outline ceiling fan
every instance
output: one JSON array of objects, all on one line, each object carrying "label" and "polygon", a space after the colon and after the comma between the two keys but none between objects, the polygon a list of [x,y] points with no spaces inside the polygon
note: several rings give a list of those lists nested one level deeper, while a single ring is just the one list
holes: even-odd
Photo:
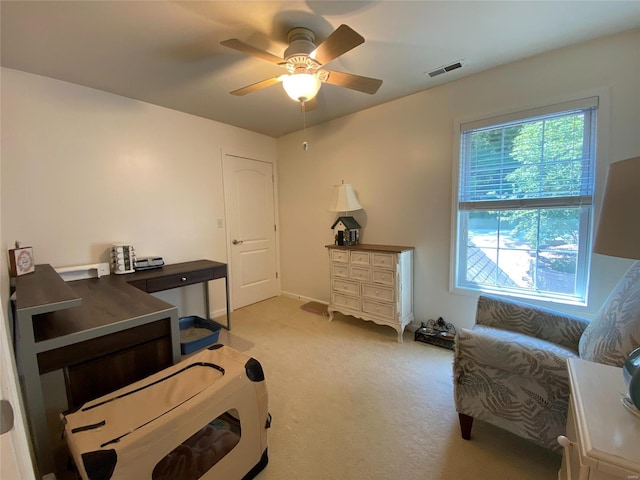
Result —
[{"label": "ceiling fan", "polygon": [[[364,42],[364,38],[344,23],[335,30],[318,46],[314,45],[315,35],[311,30],[301,27],[294,28],[288,32],[287,37],[289,45],[281,58],[268,52],[249,45],[235,38],[222,41],[222,45],[284,67],[288,73],[275,77],[266,79],[230,92],[234,95],[241,96],[272,85],[282,82],[285,90],[292,99],[300,102],[303,106],[314,99],[323,82],[374,95],[381,85],[382,80],[325,69],[323,66]],[[316,106],[313,102],[306,107],[307,110]]]}]

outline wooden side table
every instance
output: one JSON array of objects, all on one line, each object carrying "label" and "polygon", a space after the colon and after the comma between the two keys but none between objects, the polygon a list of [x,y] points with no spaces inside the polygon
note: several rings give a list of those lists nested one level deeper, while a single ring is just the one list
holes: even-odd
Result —
[{"label": "wooden side table", "polygon": [[567,424],[567,435],[559,437],[558,441],[564,448],[562,465],[558,475],[558,480],[629,480],[640,479],[640,418],[635,416],[620,403],[621,394],[626,391],[621,369],[605,365],[572,358],[568,360],[571,395]]}]

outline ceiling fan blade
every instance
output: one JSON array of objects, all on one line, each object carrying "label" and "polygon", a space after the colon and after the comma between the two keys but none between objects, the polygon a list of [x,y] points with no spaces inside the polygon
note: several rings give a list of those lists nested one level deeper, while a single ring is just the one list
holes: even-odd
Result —
[{"label": "ceiling fan blade", "polygon": [[342,24],[321,43],[309,56],[323,65],[361,44],[366,40],[362,36],[346,25]]},{"label": "ceiling fan blade", "polygon": [[275,84],[281,81],[280,77],[275,77],[267,79],[261,81],[230,92],[232,95],[241,96],[251,93],[255,91]]},{"label": "ceiling fan blade", "polygon": [[375,94],[383,82],[382,80],[335,71],[325,70],[328,74],[328,78],[324,81],[327,83],[351,89],[370,94]]},{"label": "ceiling fan blade", "polygon": [[314,98],[303,103],[301,103],[301,111],[306,112],[314,110],[317,108],[317,97],[314,97]]},{"label": "ceiling fan blade", "polygon": [[284,59],[283,59],[263,50],[256,48],[245,43],[239,40],[234,38],[235,39],[230,39],[220,42],[221,45],[228,47],[246,54],[254,56],[275,64],[280,64],[284,62]]}]

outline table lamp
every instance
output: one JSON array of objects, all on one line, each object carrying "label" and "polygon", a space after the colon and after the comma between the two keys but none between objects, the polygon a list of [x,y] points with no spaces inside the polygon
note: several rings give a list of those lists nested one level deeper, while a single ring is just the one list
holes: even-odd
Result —
[{"label": "table lamp", "polygon": [[338,231],[336,237],[336,245],[353,245],[359,243],[359,232],[360,226],[354,218],[346,215],[347,212],[359,210],[363,208],[357,198],[354,190],[351,184],[342,183],[334,186],[333,198],[329,210],[333,212],[344,212],[344,216],[339,216],[332,226],[332,229],[338,227]]},{"label": "table lamp", "polygon": [[[640,157],[636,157],[610,164],[607,175],[604,194],[593,252],[601,254],[632,259],[640,260]],[[623,375],[628,388],[631,401],[637,410],[640,410],[640,347],[629,355],[623,367]],[[623,401],[626,407],[630,406]]]}]

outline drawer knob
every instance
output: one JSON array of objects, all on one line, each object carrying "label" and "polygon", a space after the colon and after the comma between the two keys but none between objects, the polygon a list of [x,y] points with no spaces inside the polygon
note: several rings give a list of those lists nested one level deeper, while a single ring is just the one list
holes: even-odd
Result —
[{"label": "drawer knob", "polygon": [[181,277],[181,281],[184,282],[188,281],[187,280],[187,277]]},{"label": "drawer knob", "polygon": [[557,438],[558,443],[564,448],[568,448],[573,446],[575,444],[574,443],[570,441],[567,437],[563,435],[559,435]]}]

